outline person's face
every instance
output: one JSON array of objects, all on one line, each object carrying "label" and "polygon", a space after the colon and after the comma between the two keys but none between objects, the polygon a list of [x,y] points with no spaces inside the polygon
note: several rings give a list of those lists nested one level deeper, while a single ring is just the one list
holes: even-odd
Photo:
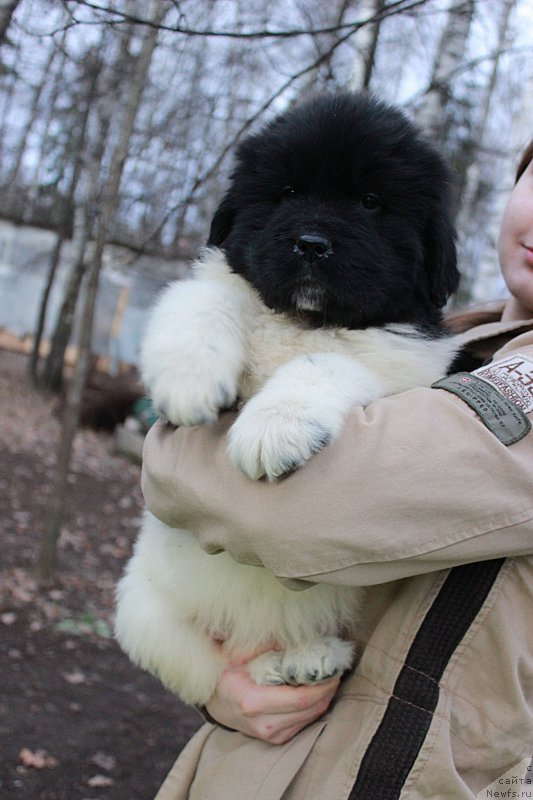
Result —
[{"label": "person's face", "polygon": [[531,161],[512,191],[505,210],[501,224],[498,247],[501,271],[509,291],[523,308],[533,312],[533,161]]}]

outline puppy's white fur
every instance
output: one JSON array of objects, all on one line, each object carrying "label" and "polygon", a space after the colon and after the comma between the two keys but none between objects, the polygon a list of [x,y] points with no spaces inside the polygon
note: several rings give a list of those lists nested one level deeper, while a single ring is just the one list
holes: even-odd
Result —
[{"label": "puppy's white fur", "polygon": [[[274,479],[303,465],[311,456],[339,435],[347,412],[355,405],[365,405],[379,397],[430,383],[444,373],[457,347],[452,338],[428,339],[407,324],[361,330],[336,328],[312,329],[266,307],[248,281],[231,272],[222,252],[209,248],[193,266],[193,278],[172,284],[161,296],[152,314],[142,348],[143,379],[151,391],[154,404],[174,425],[192,425],[215,420],[219,412],[238,398],[246,402],[228,435],[230,460],[249,477]],[[226,660],[233,653],[280,647],[256,658],[249,667],[257,683],[309,683],[342,673],[353,663],[353,647],[363,595],[361,589],[320,584],[301,592],[291,591],[263,568],[237,564],[226,552],[213,557],[203,552],[191,532],[170,529],[147,512],[135,550],[117,590],[116,635],[131,659],[152,672],[187,702],[203,704],[210,699]],[[224,639],[224,649],[214,645],[213,639]]]}]

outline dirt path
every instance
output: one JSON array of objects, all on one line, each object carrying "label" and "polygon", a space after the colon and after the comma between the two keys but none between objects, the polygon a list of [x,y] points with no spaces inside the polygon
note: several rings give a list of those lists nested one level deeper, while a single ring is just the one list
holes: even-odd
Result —
[{"label": "dirt path", "polygon": [[110,439],[87,431],[77,435],[67,514],[61,540],[57,588],[39,593],[32,579],[32,565],[54,462],[59,427],[53,415],[54,402],[29,389],[24,379],[24,361],[0,350],[0,800],[151,800],[172,762],[199,723],[197,713],[183,706],[151,677],[132,666],[110,637],[114,585],[130,552],[139,525],[142,503],[139,487],[139,467],[110,452]]}]

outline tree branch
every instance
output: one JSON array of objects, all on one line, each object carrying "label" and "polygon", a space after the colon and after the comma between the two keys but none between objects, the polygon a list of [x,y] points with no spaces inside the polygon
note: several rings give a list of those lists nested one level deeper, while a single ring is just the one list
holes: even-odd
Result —
[{"label": "tree branch", "polygon": [[366,19],[315,29],[295,29],[274,31],[266,29],[255,31],[201,30],[190,28],[179,24],[173,25],[157,24],[150,20],[112,8],[108,5],[101,5],[91,0],[62,0],[75,24],[101,24],[101,22],[88,21],[76,19],[73,12],[69,7],[73,3],[114,17],[113,24],[120,24],[124,23],[142,25],[191,36],[206,37],[223,37],[237,39],[293,38],[301,36],[309,36],[346,31],[351,35],[363,26],[403,12],[407,12],[421,5],[427,4],[428,0],[394,0],[386,5],[380,12]]},{"label": "tree branch", "polygon": [[[381,19],[385,16],[391,16],[416,7],[426,4],[429,0],[410,0],[410,2],[399,2],[390,4],[384,9],[363,22],[350,25],[349,30],[334,43],[330,48],[311,63],[288,78],[244,123],[229,143],[225,146],[209,169],[196,179],[187,196],[181,200],[169,209],[158,226],[143,242],[138,253],[138,258],[158,236],[171,217],[182,207],[190,203],[196,192],[200,187],[216,174],[229,152],[233,150],[240,139],[263,115],[281,95],[285,92],[297,81],[308,73],[318,68],[329,59],[335,50],[349,39],[360,27]],[[390,11],[392,6],[396,7],[394,11]],[[84,3],[89,0],[80,0]]]}]

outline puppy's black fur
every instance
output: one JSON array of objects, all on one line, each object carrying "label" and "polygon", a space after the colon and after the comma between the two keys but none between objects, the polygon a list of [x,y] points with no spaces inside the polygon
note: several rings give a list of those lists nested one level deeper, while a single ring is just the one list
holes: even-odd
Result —
[{"label": "puppy's black fur", "polygon": [[213,219],[208,244],[223,248],[232,269],[249,280],[269,307],[279,311],[294,312],[315,326],[328,325],[362,328],[406,321],[434,334],[440,330],[442,305],[458,285],[454,230],[449,216],[450,178],[446,165],[401,111],[366,95],[348,94],[320,96],[279,116],[260,132],[247,138],[239,147],[230,187]]}]

